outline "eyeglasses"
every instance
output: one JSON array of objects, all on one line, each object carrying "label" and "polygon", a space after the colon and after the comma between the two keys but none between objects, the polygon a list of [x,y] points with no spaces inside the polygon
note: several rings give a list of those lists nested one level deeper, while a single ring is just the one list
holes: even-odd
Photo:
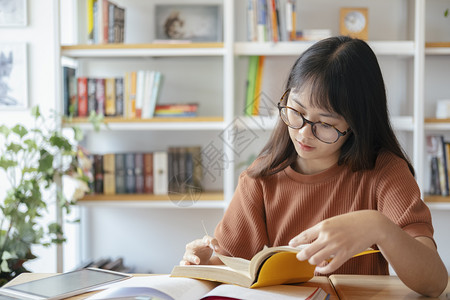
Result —
[{"label": "eyeglasses", "polygon": [[303,128],[308,123],[311,127],[313,135],[319,140],[323,142],[328,144],[332,144],[338,141],[340,137],[346,135],[350,130],[342,132],[340,131],[332,125],[322,122],[313,122],[306,119],[303,114],[291,107],[287,106],[287,100],[290,90],[287,90],[283,95],[278,104],[278,108],[280,113],[280,117],[288,127],[295,129],[299,129]]}]

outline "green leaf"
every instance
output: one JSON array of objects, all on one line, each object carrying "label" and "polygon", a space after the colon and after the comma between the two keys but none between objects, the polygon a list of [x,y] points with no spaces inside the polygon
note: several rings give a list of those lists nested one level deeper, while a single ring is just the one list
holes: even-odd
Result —
[{"label": "green leaf", "polygon": [[2,133],[7,138],[11,131],[7,126],[3,125],[1,125],[0,128],[0,133]]},{"label": "green leaf", "polygon": [[41,155],[39,160],[39,164],[38,171],[41,172],[48,173],[50,169],[51,171],[53,168],[53,160],[54,158],[52,154],[45,150],[41,150]]},{"label": "green leaf", "polygon": [[446,9],[444,13],[444,16],[447,17],[448,17],[449,11],[449,9]]},{"label": "green leaf", "polygon": [[28,149],[31,149],[36,150],[38,147],[35,141],[30,139],[28,139],[24,141],[24,145],[25,143],[28,147]]},{"label": "green leaf", "polygon": [[32,116],[36,118],[40,117],[41,116],[39,106],[35,105],[37,106],[32,107],[31,112]]},{"label": "green leaf", "polygon": [[2,260],[0,267],[1,271],[7,273],[11,272],[11,270],[9,268],[7,260]]},{"label": "green leaf", "polygon": [[74,137],[76,141],[80,141],[82,140],[84,136],[83,131],[79,128],[81,127],[75,126],[73,128],[72,126],[74,133]]},{"label": "green leaf", "polygon": [[18,153],[19,151],[24,149],[21,144],[12,143],[8,145],[7,146],[6,150],[9,151],[13,152],[14,153]]},{"label": "green leaf", "polygon": [[50,138],[50,142],[52,146],[55,146],[63,150],[68,151],[72,150],[72,146],[69,141],[65,138],[56,133]]},{"label": "green leaf", "polygon": [[28,133],[28,130],[23,126],[19,124],[18,124],[12,128],[12,132],[16,133],[18,135],[22,138]]},{"label": "green leaf", "polygon": [[2,169],[6,170],[11,167],[15,167],[19,164],[16,161],[7,159],[3,157],[0,157],[0,168],[4,168]]},{"label": "green leaf", "polygon": [[11,252],[5,251],[4,251],[1,258],[3,260],[14,259],[18,257],[14,254],[9,253]]}]

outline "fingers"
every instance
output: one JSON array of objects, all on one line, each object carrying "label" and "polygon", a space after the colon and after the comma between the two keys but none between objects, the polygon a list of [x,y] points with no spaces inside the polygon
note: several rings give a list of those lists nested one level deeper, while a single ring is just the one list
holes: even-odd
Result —
[{"label": "fingers", "polygon": [[289,246],[293,247],[297,247],[303,244],[309,243],[317,238],[319,233],[318,226],[316,225],[304,231],[289,241]]},{"label": "fingers", "polygon": [[179,265],[190,265],[207,264],[209,261],[212,254],[214,250],[218,250],[219,246],[218,241],[214,238],[209,236],[205,236],[201,239],[198,239],[191,242],[186,245],[186,250],[182,260],[180,261]]}]

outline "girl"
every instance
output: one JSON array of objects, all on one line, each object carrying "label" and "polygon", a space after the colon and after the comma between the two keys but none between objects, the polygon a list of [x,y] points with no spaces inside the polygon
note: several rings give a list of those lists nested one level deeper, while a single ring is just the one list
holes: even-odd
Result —
[{"label": "girl", "polygon": [[[420,191],[414,177],[414,171],[397,140],[389,122],[384,82],[375,54],[365,42],[347,37],[333,37],[316,43],[301,55],[292,68],[287,83],[286,90],[278,105],[281,119],[276,126],[270,139],[255,162],[241,174],[235,194],[222,220],[215,229],[215,238],[206,236],[188,244],[181,264],[220,264],[220,260],[211,254],[213,249],[222,254],[249,259],[265,246],[312,244],[297,254],[298,260],[307,260],[316,266],[316,274],[388,274],[388,262],[407,286],[423,295],[436,296],[442,293],[447,283],[447,271],[436,250],[430,213],[420,197]],[[351,258],[368,247],[378,248],[382,253]],[[332,257],[331,263],[325,262]]]}]

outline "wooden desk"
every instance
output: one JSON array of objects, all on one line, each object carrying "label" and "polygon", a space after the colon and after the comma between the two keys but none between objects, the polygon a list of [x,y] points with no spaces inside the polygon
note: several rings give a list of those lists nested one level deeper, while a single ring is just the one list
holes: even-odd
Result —
[{"label": "wooden desk", "polygon": [[331,275],[329,279],[335,290],[340,300],[357,300],[359,299],[384,300],[417,299],[450,299],[450,278],[446,289],[439,298],[431,298],[425,297],[413,291],[403,284],[399,278],[394,276],[352,275]]},{"label": "wooden desk", "polygon": [[[428,298],[420,295],[411,290],[402,283],[398,277],[392,276],[337,275],[333,275],[328,278],[324,277],[315,277],[308,282],[303,284],[305,286],[319,286],[330,294],[330,300],[357,300],[361,299],[382,300],[421,299],[450,299],[450,278],[446,289],[442,295],[438,298]],[[28,273],[23,273],[4,286],[8,286],[55,275],[56,274]],[[97,292],[91,292],[69,298],[68,299],[73,300],[84,299],[96,293]],[[144,274],[138,274],[134,276],[144,276]]]},{"label": "wooden desk", "polygon": [[[312,278],[309,282],[300,284],[306,286],[321,287],[326,292],[330,295],[330,300],[339,300],[333,288],[330,284],[327,277],[319,276]],[[33,280],[44,278],[56,275],[56,274],[32,273],[23,273],[17,277],[4,286],[9,286],[26,282]],[[73,300],[79,300],[84,299],[98,292],[91,292],[68,298],[66,299]],[[132,276],[147,276],[144,274],[138,274]]]}]

